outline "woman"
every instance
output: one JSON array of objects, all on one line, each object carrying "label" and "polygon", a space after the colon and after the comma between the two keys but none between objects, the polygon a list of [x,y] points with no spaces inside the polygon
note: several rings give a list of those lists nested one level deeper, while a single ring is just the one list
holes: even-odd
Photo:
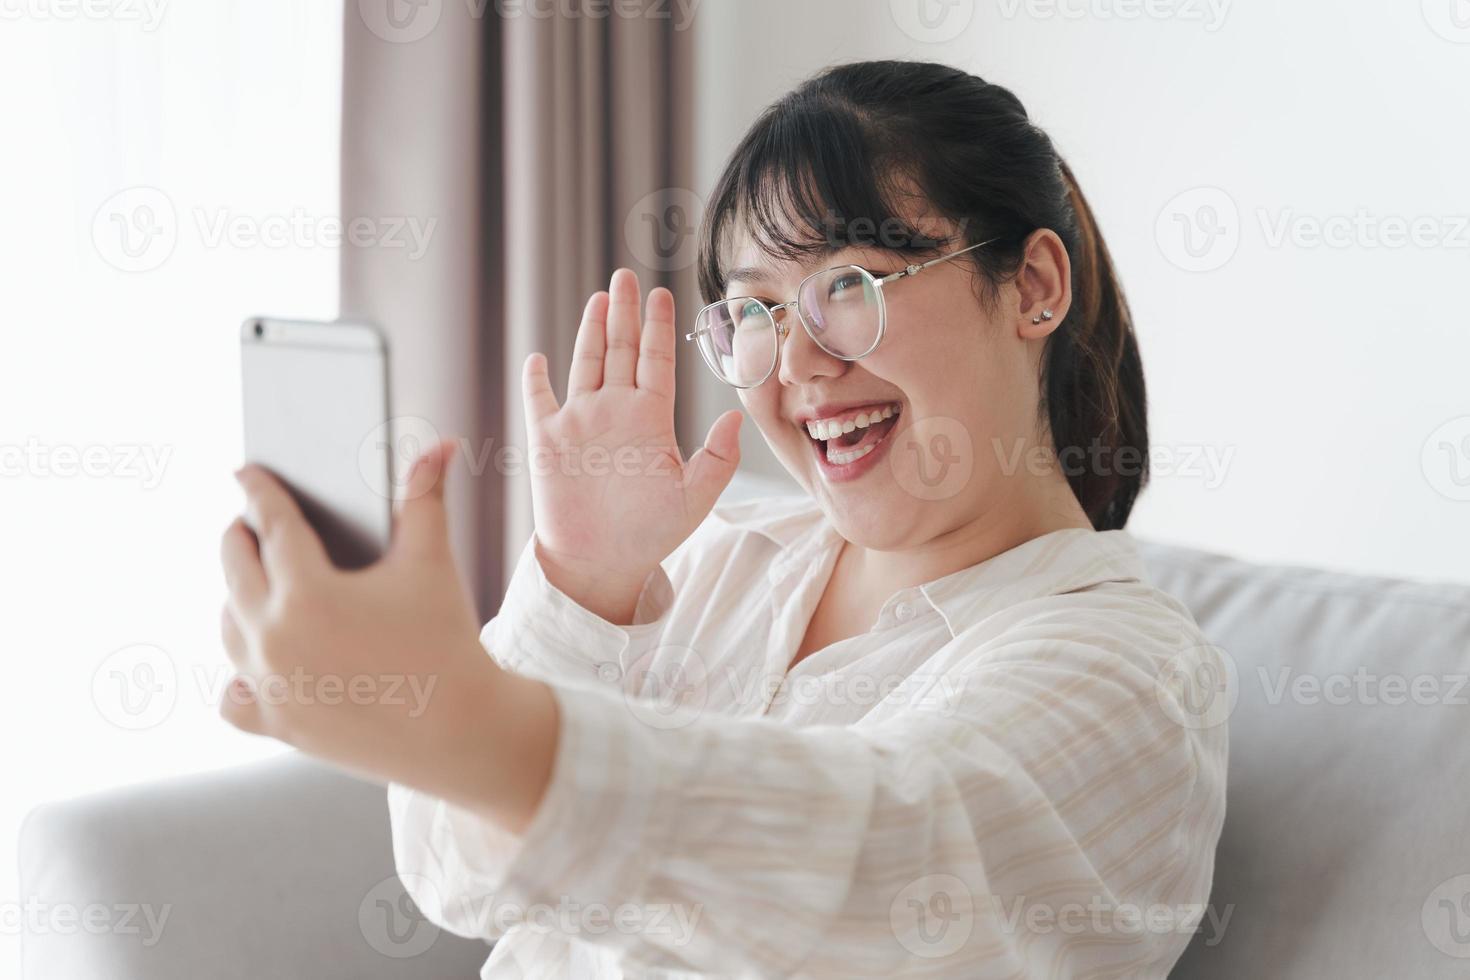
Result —
[{"label": "woman", "polygon": [[[336,573],[281,487],[256,467],[240,471],[259,545],[240,521],[225,533],[226,643],[241,675],[223,708],[229,720],[388,783],[398,869],[423,913],[454,932],[498,940],[483,976],[1164,977],[1183,950],[1208,898],[1224,805],[1226,734],[1178,683],[1217,666],[1186,609],[1147,584],[1125,522],[1146,475],[1144,378],[1127,307],[1087,205],[1064,162],[1009,91],[952,68],[920,63],[863,63],[828,70],[769,108],[736,150],[711,200],[700,267],[708,306],[684,329],[807,495],[711,508],[737,467],[740,412],[723,415],[689,461],[678,456],[673,433],[675,318],[672,295],[654,289],[643,311],[636,277],[623,269],[586,305],[564,405],[552,393],[543,356],[528,359],[523,382],[531,444],[544,452],[533,479],[536,528],[498,616],[480,633],[449,556],[441,491],[452,445],[437,446],[415,466],[387,559],[363,573]],[[426,679],[427,707],[378,698],[269,697],[271,679],[285,675]]]}]

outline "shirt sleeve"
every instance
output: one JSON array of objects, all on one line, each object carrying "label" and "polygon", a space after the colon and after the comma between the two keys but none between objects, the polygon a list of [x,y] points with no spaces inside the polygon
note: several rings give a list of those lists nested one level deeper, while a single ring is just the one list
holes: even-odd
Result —
[{"label": "shirt sleeve", "polygon": [[661,566],[650,575],[639,597],[632,626],[621,626],[608,622],[575,602],[549,582],[537,558],[534,536],[521,554],[498,614],[482,629],[480,641],[505,668],[554,683],[575,684],[605,682],[618,678],[626,667],[657,646],[673,601],[673,585]]},{"label": "shirt sleeve", "polygon": [[615,953],[626,969],[685,969],[721,975],[1016,978],[1098,970],[1099,975],[1163,975],[1180,955],[1207,902],[1224,803],[1225,730],[1196,726],[1159,681],[1160,658],[1090,642],[1038,639],[996,643],[929,683],[928,693],[852,726],[793,728],[763,719],[651,716],[636,703],[606,690],[556,687],[562,725],[552,779],[538,812],[522,836],[509,835],[448,804],[436,804],[413,893],[426,915],[455,933],[492,939],[540,909],[565,909],[555,928]]},{"label": "shirt sleeve", "polygon": [[[637,604],[633,625],[617,626],[590,612],[551,584],[538,561],[534,535],[528,542],[514,570],[498,613],[481,629],[480,643],[502,667],[565,688],[616,683],[626,669],[658,645],[673,601],[673,587],[662,566],[649,576]],[[470,895],[456,873],[466,865],[455,856],[455,836],[463,826],[455,810],[442,801],[399,784],[390,784],[387,792],[396,864],[407,890],[427,916],[460,935],[476,936],[480,931],[458,924],[465,917],[444,915],[445,897]],[[517,839],[489,824],[477,827],[482,862],[510,856]]]}]

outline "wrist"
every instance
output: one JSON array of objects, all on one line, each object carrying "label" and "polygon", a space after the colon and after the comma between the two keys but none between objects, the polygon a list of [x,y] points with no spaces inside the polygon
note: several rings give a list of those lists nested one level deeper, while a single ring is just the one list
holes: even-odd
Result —
[{"label": "wrist", "polygon": [[568,559],[549,550],[537,539],[535,545],[535,555],[543,575],[552,586],[582,607],[610,623],[620,626],[632,625],[639,600],[653,568],[640,572],[629,572]]}]

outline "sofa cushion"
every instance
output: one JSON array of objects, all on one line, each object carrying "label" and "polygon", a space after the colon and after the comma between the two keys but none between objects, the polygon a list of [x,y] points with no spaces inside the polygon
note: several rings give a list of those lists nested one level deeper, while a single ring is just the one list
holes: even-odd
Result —
[{"label": "sofa cushion", "polygon": [[1217,938],[1208,916],[1173,975],[1194,980],[1219,978],[1464,977],[1470,974],[1470,609],[1470,589],[1254,564],[1183,548],[1144,543],[1145,557],[1156,585],[1188,604],[1207,637],[1230,657],[1236,675],[1218,696],[1232,698],[1227,816],[1218,852],[1212,907],[1225,926]]}]

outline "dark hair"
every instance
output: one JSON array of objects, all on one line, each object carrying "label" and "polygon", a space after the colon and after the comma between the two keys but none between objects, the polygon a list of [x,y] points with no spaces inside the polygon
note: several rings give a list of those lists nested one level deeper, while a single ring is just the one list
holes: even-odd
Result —
[{"label": "dark hair", "polygon": [[[770,256],[793,260],[851,246],[872,246],[914,256],[999,238],[994,245],[969,254],[989,293],[1020,268],[1024,242],[1036,229],[1049,228],[1059,236],[1072,260],[1073,307],[1046,341],[1041,376],[1042,409],[1059,461],[1077,455],[1094,462],[1065,468],[1073,491],[1097,530],[1122,529],[1149,474],[1145,381],[1131,315],[1092,212],[1068,167],[1010,90],[952,67],[924,62],[880,61],[841,65],[818,74],[768,108],[741,141],[714,190],[701,232],[700,287],[707,303],[725,294],[728,235],[739,223]],[[903,197],[915,193],[936,217],[947,218],[962,230],[952,241],[934,241],[899,217]]]}]

